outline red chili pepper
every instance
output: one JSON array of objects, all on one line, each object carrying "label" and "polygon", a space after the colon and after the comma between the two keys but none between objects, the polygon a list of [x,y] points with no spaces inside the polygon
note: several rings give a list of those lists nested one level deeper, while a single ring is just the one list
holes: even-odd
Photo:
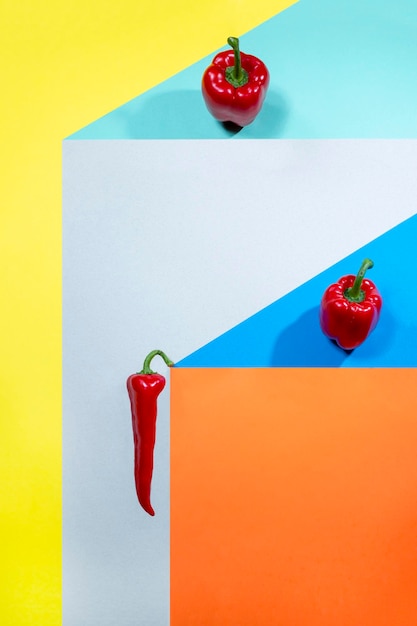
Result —
[{"label": "red chili pepper", "polygon": [[157,355],[161,356],[169,367],[174,365],[162,351],[154,349],[145,359],[142,371],[132,375],[127,380],[127,388],[130,400],[134,441],[134,471],[136,491],[139,502],[146,512],[152,516],[155,514],[150,501],[151,485],[153,470],[153,457],[156,435],[157,399],[159,395],[165,387],[166,381],[164,377],[150,369],[150,364],[153,357]]},{"label": "red chili pepper", "polygon": [[239,39],[234,37],[228,37],[228,43],[233,49],[219,53],[215,56],[210,66],[205,70],[202,80],[202,92],[207,108],[216,120],[223,122],[232,122],[242,127],[251,123],[260,111],[269,85],[269,73],[264,63],[256,57],[239,51]]},{"label": "red chili pepper", "polygon": [[322,297],[320,309],[320,325],[325,335],[336,342],[340,347],[346,350],[352,350],[359,346],[367,337],[375,327],[378,321],[382,305],[382,298],[374,283],[364,277],[366,270],[372,268],[374,264],[370,259],[365,259],[356,277],[352,275],[343,276],[338,282],[329,286]]}]

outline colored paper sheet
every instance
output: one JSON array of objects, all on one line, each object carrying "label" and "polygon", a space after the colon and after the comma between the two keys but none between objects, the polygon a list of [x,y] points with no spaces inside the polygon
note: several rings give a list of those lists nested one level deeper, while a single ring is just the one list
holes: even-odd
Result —
[{"label": "colored paper sheet", "polygon": [[352,369],[172,369],[171,375],[171,626],[203,626],[283,624],[294,626],[352,626],[408,626],[417,622],[417,552],[415,539],[417,530],[417,466],[415,459],[417,440],[416,370]]}]

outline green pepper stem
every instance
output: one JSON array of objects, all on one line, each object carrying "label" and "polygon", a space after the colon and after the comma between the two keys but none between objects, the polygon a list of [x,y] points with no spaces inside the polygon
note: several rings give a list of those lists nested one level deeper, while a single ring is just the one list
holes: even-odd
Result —
[{"label": "green pepper stem", "polygon": [[234,52],[234,65],[226,68],[225,73],[226,80],[234,87],[239,87],[245,85],[248,81],[248,75],[247,71],[243,68],[241,64],[241,56],[239,46],[239,39],[235,37],[229,37],[227,42],[232,48]]},{"label": "green pepper stem", "polygon": [[362,282],[364,277],[367,270],[372,268],[374,265],[373,261],[367,258],[363,261],[354,281],[353,286],[345,290],[344,295],[349,301],[354,302],[362,302],[365,298],[365,292],[361,288]]},{"label": "green pepper stem", "polygon": [[156,373],[150,369],[150,364],[153,358],[158,355],[162,357],[168,367],[174,366],[174,364],[167,356],[163,351],[159,350],[152,350],[146,357],[144,361],[143,369],[141,370],[140,374],[152,374]]}]

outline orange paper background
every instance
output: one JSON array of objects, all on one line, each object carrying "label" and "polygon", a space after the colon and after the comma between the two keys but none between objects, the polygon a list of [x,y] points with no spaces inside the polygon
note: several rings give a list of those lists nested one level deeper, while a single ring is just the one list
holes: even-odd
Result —
[{"label": "orange paper background", "polygon": [[416,370],[316,369],[172,369],[171,380],[171,626],[255,626],[259,625],[300,626],[410,626],[417,623],[417,402],[415,396],[417,377]]}]

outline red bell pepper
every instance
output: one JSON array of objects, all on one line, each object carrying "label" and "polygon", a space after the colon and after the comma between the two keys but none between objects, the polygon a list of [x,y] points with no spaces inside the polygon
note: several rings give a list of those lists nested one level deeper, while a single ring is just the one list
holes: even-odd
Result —
[{"label": "red bell pepper", "polygon": [[253,121],[261,109],[264,101],[269,83],[269,72],[264,63],[256,57],[239,51],[239,38],[229,37],[228,42],[232,49],[220,53],[215,56],[210,66],[205,70],[202,80],[202,94],[208,109],[215,119],[222,122],[231,122],[241,127],[248,125]]},{"label": "red bell pepper", "polygon": [[134,472],[136,491],[139,502],[145,511],[152,516],[155,514],[150,502],[151,484],[153,472],[153,457],[156,435],[157,399],[159,395],[165,387],[166,381],[164,377],[150,369],[150,364],[153,357],[157,355],[161,356],[169,367],[174,365],[162,351],[154,349],[145,359],[142,371],[131,375],[127,380],[127,388],[131,406],[132,422],[134,442]]},{"label": "red bell pepper", "polygon": [[346,350],[352,350],[362,344],[377,324],[382,306],[382,298],[374,283],[364,277],[366,270],[372,268],[374,264],[370,259],[365,259],[362,264],[357,276],[351,275],[344,276],[327,288],[322,298],[320,308],[320,325],[325,335],[336,342],[340,347]]}]

